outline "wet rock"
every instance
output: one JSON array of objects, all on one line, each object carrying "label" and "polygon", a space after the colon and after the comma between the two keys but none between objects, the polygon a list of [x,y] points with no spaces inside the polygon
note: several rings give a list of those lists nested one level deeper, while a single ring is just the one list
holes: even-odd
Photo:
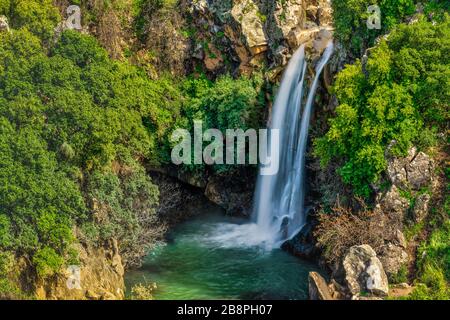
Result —
[{"label": "wet rock", "polygon": [[282,246],[282,249],[287,251],[296,256],[306,259],[310,259],[314,258],[317,254],[317,249],[314,244],[315,239],[312,232],[314,227],[312,220],[308,218],[307,223],[295,237],[290,240],[285,242]]},{"label": "wet rock", "polygon": [[382,264],[378,258],[374,250],[368,245],[352,246],[345,257],[343,263],[343,267],[345,274],[345,281],[350,292],[353,297],[357,296],[364,291],[378,296],[386,296],[388,293],[388,281]]},{"label": "wet rock", "polygon": [[416,223],[420,223],[421,222],[425,219],[428,214],[429,207],[429,203],[431,199],[431,196],[427,193],[418,196],[415,202],[414,208],[413,211],[413,218]]},{"label": "wet rock", "polygon": [[207,183],[207,178],[205,175],[201,174],[196,174],[184,172],[178,169],[177,173],[177,177],[179,180],[195,187],[201,188],[205,188]]},{"label": "wet rock", "polygon": [[321,275],[316,272],[310,272],[309,275],[308,279],[309,291],[309,299],[312,300],[334,300],[330,292],[326,281]]}]

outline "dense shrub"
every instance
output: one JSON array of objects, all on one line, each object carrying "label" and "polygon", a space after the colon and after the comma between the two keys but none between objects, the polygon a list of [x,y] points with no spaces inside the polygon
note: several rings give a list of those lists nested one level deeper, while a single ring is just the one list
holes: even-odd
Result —
[{"label": "dense shrub", "polygon": [[[92,226],[81,230],[90,230],[96,243],[113,236],[118,239],[126,263],[140,257],[155,237],[154,207],[158,201],[158,192],[139,162],[144,160],[158,164],[157,146],[173,121],[171,110],[178,104],[171,102],[179,99],[175,87],[167,80],[151,81],[136,68],[125,63],[112,61],[92,37],[69,31],[65,31],[47,55],[38,38],[25,28],[0,35],[0,173],[0,249],[30,256],[39,276],[45,277],[57,272],[67,259],[71,259],[71,243],[76,240],[73,233],[73,226]],[[104,222],[95,218],[92,203],[95,198],[110,209]]]},{"label": "dense shrub", "polygon": [[[336,29],[336,37],[343,43],[348,46],[351,51],[358,57],[367,48],[373,45],[376,38],[385,33],[407,16],[415,12],[414,0],[341,0],[332,2],[334,12],[333,16],[334,20],[334,25]],[[369,6],[378,4],[381,14],[381,29],[369,29],[366,24],[370,14],[367,11]]]},{"label": "dense shrub", "polygon": [[54,33],[55,28],[61,19],[58,9],[54,6],[52,0],[2,0],[0,4],[0,15],[5,15],[8,17],[12,27],[16,29],[24,28],[36,35],[46,42],[48,42]]},{"label": "dense shrub", "polygon": [[327,165],[330,161],[339,157],[346,161],[338,171],[344,182],[351,184],[359,195],[368,196],[371,191],[370,184],[378,182],[380,175],[386,168],[385,154],[388,144],[395,140],[389,151],[395,155],[404,155],[412,143],[427,144],[427,140],[432,142],[431,134],[446,127],[449,119],[449,112],[448,108],[450,79],[449,56],[450,44],[448,40],[450,35],[449,21],[448,16],[445,21],[435,25],[424,20],[412,25],[401,25],[385,40],[371,52],[367,63],[363,66],[360,61],[348,66],[337,75],[333,90],[340,103],[336,110],[336,115],[329,120],[330,128],[324,136],[315,140],[315,153],[321,160],[322,165]]}]

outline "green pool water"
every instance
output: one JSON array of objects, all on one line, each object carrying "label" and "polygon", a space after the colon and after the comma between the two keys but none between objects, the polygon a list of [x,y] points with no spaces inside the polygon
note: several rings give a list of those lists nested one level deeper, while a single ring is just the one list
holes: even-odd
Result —
[{"label": "green pool water", "polygon": [[211,208],[208,212],[178,226],[169,234],[167,243],[159,245],[149,253],[140,269],[128,272],[125,280],[128,291],[134,284],[140,283],[155,282],[158,288],[154,293],[154,299],[307,299],[307,282],[308,272],[317,269],[313,264],[294,257],[279,249],[268,250],[252,238],[252,227],[242,220],[225,217],[219,209]]}]

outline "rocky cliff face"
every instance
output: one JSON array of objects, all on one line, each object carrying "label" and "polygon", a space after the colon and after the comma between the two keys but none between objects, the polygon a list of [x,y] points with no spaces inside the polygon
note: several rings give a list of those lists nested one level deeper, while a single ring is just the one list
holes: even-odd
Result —
[{"label": "rocky cliff face", "polygon": [[231,71],[241,74],[249,74],[265,65],[276,71],[271,73],[277,75],[282,71],[282,67],[286,64],[290,55],[295,50],[303,43],[317,56],[324,48],[321,38],[331,38],[331,34],[323,32],[332,30],[331,25],[332,21],[330,1],[326,0],[292,0],[280,1],[272,0],[268,1],[256,0],[186,0],[185,4],[192,15],[198,30],[202,30],[199,35],[199,39],[212,42],[200,44],[194,48],[193,58],[202,59],[208,71],[216,72],[226,67],[225,61],[231,61],[238,67]]},{"label": "rocky cliff face", "polygon": [[[196,32],[196,38],[191,45],[188,62],[192,69],[200,64],[209,73],[213,76],[228,72],[237,75],[249,75],[264,69],[266,80],[273,83],[278,81],[291,55],[300,45],[305,44],[308,58],[313,64],[318,60],[326,45],[332,37],[332,14],[330,0],[288,0],[284,1],[268,0],[183,0],[183,7]],[[255,175],[249,172],[231,176],[214,176],[177,174],[179,179],[201,189],[210,200],[226,209],[229,214],[247,215],[251,212],[252,197],[254,190]],[[313,77],[312,67],[307,78]],[[268,111],[270,119],[270,103],[268,102]],[[328,68],[324,74],[329,75]]]},{"label": "rocky cliff face", "polygon": [[38,299],[63,300],[115,300],[124,298],[125,287],[123,277],[124,273],[124,269],[121,258],[119,254],[117,242],[113,240],[101,247],[97,248],[79,245],[77,249],[79,253],[79,264],[71,266],[64,272],[44,281],[40,280],[36,281],[33,295]]},{"label": "rocky cliff face", "polygon": [[[412,240],[408,242],[403,234],[405,227],[426,220],[431,199],[430,193],[434,193],[437,187],[436,177],[433,169],[435,165],[431,157],[413,147],[409,151],[407,157],[395,157],[389,156],[389,147],[386,153],[387,165],[386,178],[391,185],[387,190],[378,192],[374,201],[374,208],[371,218],[376,223],[372,226],[377,230],[368,230],[380,235],[378,240],[370,245],[363,243],[351,247],[341,261],[335,265],[329,266],[332,271],[332,283],[339,283],[339,296],[351,299],[368,299],[367,295],[362,297],[361,293],[368,294],[370,299],[377,299],[391,293],[388,288],[388,280],[396,277],[402,268],[413,269],[415,259],[414,255],[416,243]],[[316,292],[317,283],[312,283],[313,298],[318,298]],[[409,293],[411,288],[405,284],[401,284],[407,287]],[[296,254],[306,253],[299,246],[301,252]],[[331,294],[333,290],[327,289],[331,292],[325,292]]]}]

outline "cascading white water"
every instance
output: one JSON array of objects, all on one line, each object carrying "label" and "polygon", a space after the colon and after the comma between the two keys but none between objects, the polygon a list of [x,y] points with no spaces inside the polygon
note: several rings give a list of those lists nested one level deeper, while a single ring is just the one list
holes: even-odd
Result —
[{"label": "cascading white water", "polygon": [[[333,49],[333,44],[331,40],[316,67],[316,73],[303,108],[303,93],[306,70],[305,51],[303,46],[298,49],[289,62],[281,83],[273,109],[272,121],[269,129],[279,129],[279,172],[274,175],[259,175],[254,197],[254,223],[242,224],[217,224],[210,234],[205,234],[205,240],[220,244],[223,247],[246,247],[261,246],[267,249],[277,248],[285,241],[295,236],[305,224],[304,195],[304,184],[305,156],[309,125],[315,94],[321,72],[331,56]],[[270,133],[268,141],[269,146],[268,150],[272,150],[270,138]]]},{"label": "cascading white water", "polygon": [[[331,40],[316,67],[316,73],[305,104],[302,109],[303,94],[306,66],[304,46],[300,47],[291,58],[284,75],[274,105],[270,129],[278,129],[280,134],[279,145],[280,164],[278,173],[274,175],[259,175],[255,194],[254,213],[256,221],[256,226],[252,231],[258,233],[255,238],[264,240],[266,246],[275,247],[295,236],[305,224],[306,216],[304,206],[304,184],[305,156],[309,125],[315,94],[321,72],[331,56],[333,49],[333,44]],[[268,140],[269,150],[274,148]],[[303,114],[299,115],[303,108]]]}]

